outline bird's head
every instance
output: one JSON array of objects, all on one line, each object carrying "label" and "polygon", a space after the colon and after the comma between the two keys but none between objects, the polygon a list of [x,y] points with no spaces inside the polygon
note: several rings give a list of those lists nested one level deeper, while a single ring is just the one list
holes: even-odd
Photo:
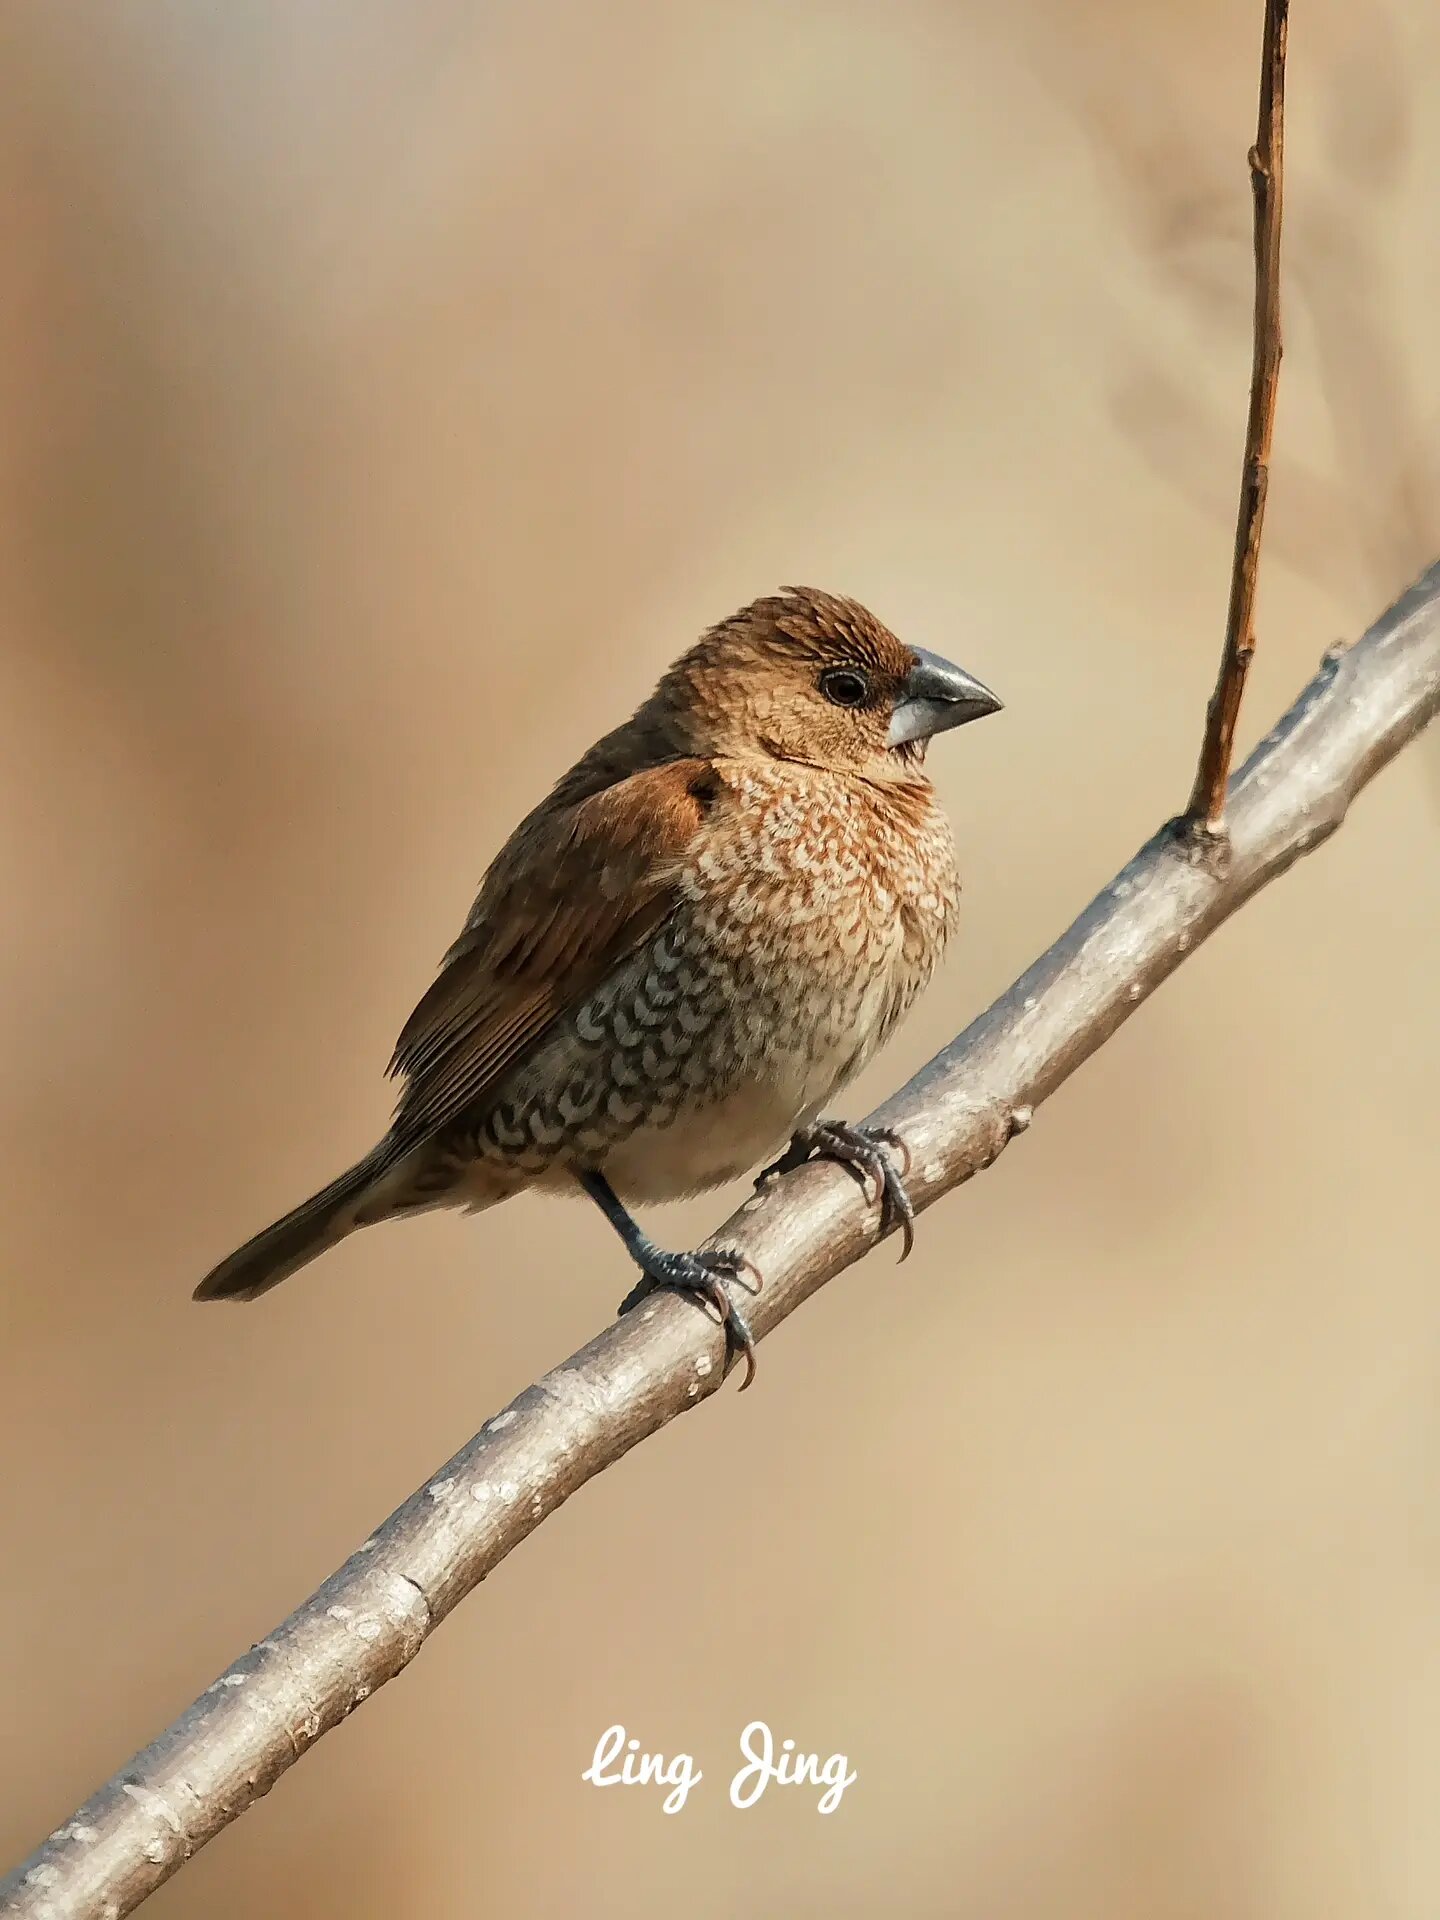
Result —
[{"label": "bird's head", "polygon": [[753,603],[713,628],[665,675],[652,702],[692,754],[742,758],[760,754],[877,780],[912,778],[931,736],[1000,709],[1002,702],[970,674],[937,655],[905,645],[859,603],[814,589],[794,588]]}]

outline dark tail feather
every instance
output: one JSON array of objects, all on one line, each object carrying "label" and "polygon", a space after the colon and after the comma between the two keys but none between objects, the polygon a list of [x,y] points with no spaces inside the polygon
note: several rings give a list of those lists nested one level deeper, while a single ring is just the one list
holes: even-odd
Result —
[{"label": "dark tail feather", "polygon": [[383,1143],[354,1167],[250,1240],[212,1270],[194,1291],[194,1300],[253,1300],[280,1283],[361,1225],[357,1205],[382,1169]]}]

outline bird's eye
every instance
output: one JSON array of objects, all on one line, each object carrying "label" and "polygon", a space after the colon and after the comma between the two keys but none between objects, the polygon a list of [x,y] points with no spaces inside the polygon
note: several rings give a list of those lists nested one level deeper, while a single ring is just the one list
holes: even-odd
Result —
[{"label": "bird's eye", "polygon": [[852,669],[832,669],[821,675],[818,686],[825,698],[833,704],[846,708],[860,707],[869,696],[869,682],[862,672]]}]

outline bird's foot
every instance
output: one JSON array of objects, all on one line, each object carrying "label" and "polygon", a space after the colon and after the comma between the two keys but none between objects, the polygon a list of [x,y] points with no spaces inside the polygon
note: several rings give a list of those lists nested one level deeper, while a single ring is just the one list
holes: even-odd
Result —
[{"label": "bird's foot", "polygon": [[731,1249],[707,1249],[695,1252],[670,1252],[649,1243],[634,1250],[643,1275],[619,1306],[619,1314],[625,1314],[662,1287],[678,1291],[713,1307],[726,1333],[728,1353],[743,1355],[747,1371],[741,1391],[750,1385],[756,1373],[755,1339],[746,1319],[734,1303],[722,1281],[750,1275],[757,1291],[761,1280],[752,1263]]},{"label": "bird's foot", "polygon": [[897,1164],[897,1153],[909,1157],[902,1137],[892,1129],[854,1126],[841,1122],[820,1122],[797,1131],[783,1155],[756,1178],[757,1189],[774,1178],[816,1158],[832,1159],[854,1171],[868,1193],[873,1180],[873,1196],[882,1209],[882,1226],[898,1226],[902,1239],[901,1261],[907,1258],[913,1248],[915,1211],[904,1182],[902,1165]]}]

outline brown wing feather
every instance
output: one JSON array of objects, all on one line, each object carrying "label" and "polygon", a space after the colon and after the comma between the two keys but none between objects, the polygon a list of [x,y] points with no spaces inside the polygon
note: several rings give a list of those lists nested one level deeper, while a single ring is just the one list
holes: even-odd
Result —
[{"label": "brown wing feather", "polygon": [[464,931],[400,1035],[390,1069],[408,1082],[398,1104],[393,1139],[407,1149],[480,1104],[558,1017],[579,1003],[621,959],[648,938],[675,907],[684,860],[722,788],[711,764],[690,758],[636,773],[562,811],[542,808],[521,826],[489,871]]}]

